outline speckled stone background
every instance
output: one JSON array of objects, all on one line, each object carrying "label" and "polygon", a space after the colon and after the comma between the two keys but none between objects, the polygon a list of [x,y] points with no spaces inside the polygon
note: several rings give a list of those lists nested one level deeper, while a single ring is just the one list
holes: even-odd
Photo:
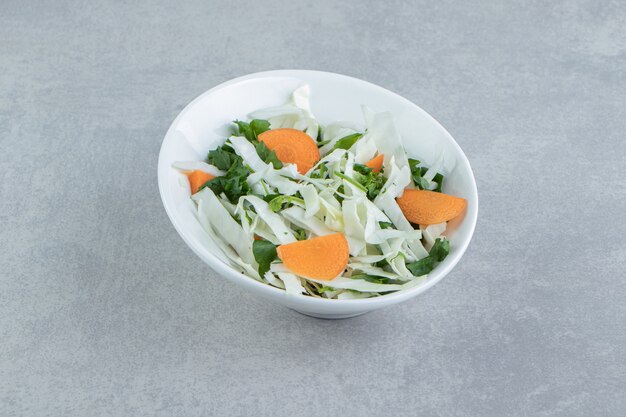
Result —
[{"label": "speckled stone background", "polygon": [[[626,8],[623,1],[454,1],[420,2],[331,1],[203,2],[43,2],[2,0],[0,7],[0,416],[353,416],[626,416],[626,60]],[[435,288],[407,303],[349,320],[323,322],[256,299],[220,278],[191,253],[170,224],[157,193],[156,166],[161,139],[172,120],[190,100],[219,82],[252,72],[279,68],[323,69],[363,78],[402,94],[426,109],[447,127],[467,153],[475,171],[481,202],[478,227],[472,244],[457,268]]]}]

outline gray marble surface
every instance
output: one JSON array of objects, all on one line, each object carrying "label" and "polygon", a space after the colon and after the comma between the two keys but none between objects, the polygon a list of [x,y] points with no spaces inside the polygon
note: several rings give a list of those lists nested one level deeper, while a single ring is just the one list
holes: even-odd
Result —
[{"label": "gray marble surface", "polygon": [[[626,30],[626,9],[621,1],[402,2],[346,1],[188,2],[42,2],[3,0],[0,4],[0,416],[293,416],[297,415],[360,416],[626,416],[626,222]],[[422,106],[446,126],[466,152],[475,170],[482,205],[473,243],[456,269],[432,290],[404,304],[347,321],[320,321],[258,300],[218,277],[187,248],[167,219],[157,191],[156,166],[160,143],[169,124],[186,103],[213,85],[241,74],[277,68],[321,69],[356,76],[392,89]]]}]

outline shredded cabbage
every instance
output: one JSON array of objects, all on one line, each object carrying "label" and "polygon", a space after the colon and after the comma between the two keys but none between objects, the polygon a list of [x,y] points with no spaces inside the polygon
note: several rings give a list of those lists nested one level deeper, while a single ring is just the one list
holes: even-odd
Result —
[{"label": "shredded cabbage", "polygon": [[271,107],[259,110],[249,114],[250,119],[264,119],[270,122],[271,129],[282,128],[292,128],[304,131],[315,140],[317,138],[319,130],[319,125],[313,116],[311,112],[309,100],[310,94],[310,86],[304,85],[293,92],[288,103],[284,105]]},{"label": "shredded cabbage", "polygon": [[246,234],[241,225],[236,221],[233,218],[210,188],[206,187],[194,195],[193,198],[198,204],[198,215],[200,220],[206,228],[210,226],[221,238],[232,247],[243,261],[254,266],[256,262],[252,253],[252,247],[250,239]]},{"label": "shredded cabbage", "polygon": [[305,290],[301,283],[299,278],[295,275],[290,273],[283,272],[279,272],[278,275],[284,284],[287,294],[295,295],[299,295],[305,292]]},{"label": "shredded cabbage", "polygon": [[[257,119],[255,128],[269,129],[292,128],[304,131],[318,144],[320,159],[305,175],[299,174],[296,164],[284,163],[279,170],[259,156],[258,143],[247,131],[245,136],[234,135],[229,138],[222,159],[240,164],[235,168],[245,173],[233,187],[246,190],[232,198],[230,183],[222,184],[218,196],[208,186],[192,196],[194,214],[219,251],[219,257],[236,269],[257,280],[285,291],[290,296],[308,296],[345,300],[374,297],[420,285],[425,275],[416,278],[411,271],[423,272],[423,264],[441,256],[441,240],[446,229],[446,222],[440,224],[415,226],[408,221],[396,201],[406,189],[415,187],[409,163],[391,113],[377,113],[366,106],[362,107],[365,130],[350,122],[336,122],[322,128],[313,115],[310,103],[310,88],[305,85],[295,90],[287,103],[253,112],[248,117]],[[349,248],[349,260],[343,273],[331,280],[299,276],[277,258],[267,260],[268,242],[277,246],[340,232],[346,237]],[[178,162],[171,166],[182,172],[201,170],[217,177],[231,174],[224,171],[229,164],[216,160],[221,169],[202,161]],[[435,163],[422,176],[433,190],[438,186],[433,180],[442,169],[444,160],[442,153]],[[378,154],[384,154],[382,173],[373,174],[362,166]],[[263,239],[263,252],[257,263],[255,239]],[[259,272],[259,262],[267,267],[269,261],[269,268]],[[428,255],[432,249],[438,255]],[[377,187],[372,195],[371,186]]]},{"label": "shredded cabbage", "polygon": [[281,244],[294,243],[296,240],[291,229],[286,226],[282,218],[282,217],[270,210],[268,203],[257,197],[251,195],[240,198],[240,202],[247,201],[253,206],[259,218],[269,227],[276,238]]},{"label": "shredded cabbage", "polygon": [[305,219],[310,219],[314,216],[320,211],[321,207],[320,199],[316,189],[312,184],[308,184],[300,188],[300,193],[304,200],[306,209],[305,212]]}]

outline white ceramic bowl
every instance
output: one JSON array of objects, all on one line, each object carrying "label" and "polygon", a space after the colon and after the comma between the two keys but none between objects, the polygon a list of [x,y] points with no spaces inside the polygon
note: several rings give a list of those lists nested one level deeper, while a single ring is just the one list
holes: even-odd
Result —
[{"label": "white ceramic bowl", "polygon": [[[478,202],[476,186],[470,165],[462,150],[447,131],[432,117],[416,105],[402,97],[381,87],[359,79],[333,73],[303,70],[278,70],[247,75],[221,84],[204,93],[185,107],[172,124],[163,140],[158,163],[158,180],[161,197],[168,215],[179,234],[191,249],[214,270],[227,279],[242,286],[254,294],[307,315],[323,318],[346,318],[404,301],[427,290],[448,274],[461,258],[469,243],[476,225]],[[236,271],[220,258],[220,252],[195,218],[191,209],[188,190],[180,186],[181,174],[170,167],[174,161],[204,160],[208,151],[220,145],[229,135],[229,123],[236,119],[246,119],[248,113],[263,107],[284,104],[294,89],[305,83],[311,85],[311,105],[313,114],[324,124],[340,120],[362,123],[361,105],[365,104],[376,111],[389,111],[393,113],[408,155],[431,165],[443,151],[446,176],[443,192],[467,198],[468,208],[464,216],[450,224],[447,233],[451,249],[447,258],[434,269],[422,285],[377,298],[350,300],[331,300],[302,296],[287,295],[283,290],[261,283]]]}]

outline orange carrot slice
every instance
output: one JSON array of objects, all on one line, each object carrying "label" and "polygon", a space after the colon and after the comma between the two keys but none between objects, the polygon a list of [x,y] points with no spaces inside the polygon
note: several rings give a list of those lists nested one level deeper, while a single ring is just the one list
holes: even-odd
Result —
[{"label": "orange carrot slice", "polygon": [[192,194],[198,193],[199,188],[203,185],[208,181],[216,177],[201,170],[195,170],[190,172],[186,173],[190,184]]},{"label": "orange carrot slice", "polygon": [[292,273],[302,276],[322,280],[331,280],[335,278],[344,271],[347,265],[349,257],[349,249],[347,241],[344,235],[340,233],[328,235],[278,246],[277,251],[278,256]]},{"label": "orange carrot slice", "polygon": [[462,213],[465,209],[468,201],[463,198],[425,190],[410,190],[406,189],[402,196],[396,199],[399,206],[407,219],[411,222],[417,224],[436,224],[453,219]]},{"label": "orange carrot slice", "polygon": [[279,129],[269,130],[260,134],[257,138],[266,145],[271,150],[275,152],[278,159],[284,163],[292,163],[296,164],[299,173],[304,174],[316,164],[320,159],[319,151],[315,142],[310,136],[303,132],[295,129],[287,128],[281,128]]},{"label": "orange carrot slice", "polygon": [[365,163],[366,166],[372,169],[373,172],[378,173],[381,171],[383,163],[384,158],[384,154],[378,154],[376,157]]}]

